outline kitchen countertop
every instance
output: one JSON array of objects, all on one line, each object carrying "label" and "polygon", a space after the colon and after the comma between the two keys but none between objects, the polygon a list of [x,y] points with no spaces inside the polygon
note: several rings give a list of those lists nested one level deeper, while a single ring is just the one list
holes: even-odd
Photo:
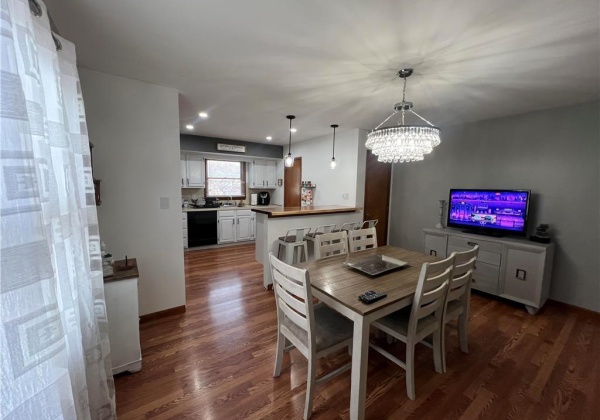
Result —
[{"label": "kitchen countertop", "polygon": [[210,208],[194,208],[192,207],[182,208],[182,212],[187,213],[187,212],[206,211],[213,211],[236,210],[249,210],[258,207],[258,208],[265,207],[269,207],[267,206],[252,206],[246,205],[244,206],[225,206]]},{"label": "kitchen countertop", "polygon": [[313,206],[293,207],[273,206],[254,206],[250,209],[258,213],[267,214],[269,218],[299,216],[324,214],[333,213],[345,213],[354,212],[360,209],[353,207],[335,205],[328,206]]}]

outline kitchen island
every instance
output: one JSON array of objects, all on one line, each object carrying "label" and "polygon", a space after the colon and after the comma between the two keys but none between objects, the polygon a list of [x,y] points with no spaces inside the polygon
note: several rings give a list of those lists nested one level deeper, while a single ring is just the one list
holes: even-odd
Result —
[{"label": "kitchen island", "polygon": [[277,239],[283,237],[289,229],[308,227],[314,230],[317,226],[335,224],[339,227],[344,223],[362,221],[363,216],[362,209],[354,207],[332,205],[327,206],[284,207],[278,206],[253,207],[252,211],[256,212],[256,260],[262,263],[264,268],[263,285],[267,289],[272,283],[268,259],[269,251],[277,256],[278,246]]}]

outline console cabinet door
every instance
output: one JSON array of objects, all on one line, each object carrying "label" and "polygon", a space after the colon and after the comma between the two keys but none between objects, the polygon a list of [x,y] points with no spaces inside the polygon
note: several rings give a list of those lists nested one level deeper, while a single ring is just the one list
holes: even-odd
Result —
[{"label": "console cabinet door", "polygon": [[518,301],[537,308],[540,308],[540,301],[542,278],[544,268],[545,252],[539,253],[509,248],[507,252],[506,270],[504,281],[504,292],[501,296]]},{"label": "console cabinet door", "polygon": [[425,254],[446,258],[447,242],[447,236],[441,236],[425,234]]}]

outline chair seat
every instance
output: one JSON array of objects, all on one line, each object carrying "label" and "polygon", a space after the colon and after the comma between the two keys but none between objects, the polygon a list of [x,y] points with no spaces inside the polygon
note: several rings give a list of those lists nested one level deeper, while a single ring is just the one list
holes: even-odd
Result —
[{"label": "chair seat", "polygon": [[[348,319],[322,303],[320,303],[314,306],[315,326],[316,352],[332,347],[344,341],[352,338],[353,334],[353,323]],[[308,349],[308,333],[286,317],[282,322]]]},{"label": "chair seat", "polygon": [[452,300],[454,301],[449,301],[447,305],[446,316],[446,321],[457,318],[457,317],[463,313],[464,308],[460,301],[456,300]]},{"label": "chair seat", "polygon": [[297,236],[295,235],[292,236],[289,236],[285,237],[285,236],[277,238],[280,240],[280,241],[288,243],[302,242],[304,240],[301,237],[299,241],[297,241]]},{"label": "chair seat", "polygon": [[[384,317],[376,321],[382,325],[403,335],[406,336],[408,331],[408,325],[411,311],[411,307],[407,307]],[[435,325],[436,321],[433,314],[420,319],[417,325],[417,336],[421,332],[430,327]]]}]

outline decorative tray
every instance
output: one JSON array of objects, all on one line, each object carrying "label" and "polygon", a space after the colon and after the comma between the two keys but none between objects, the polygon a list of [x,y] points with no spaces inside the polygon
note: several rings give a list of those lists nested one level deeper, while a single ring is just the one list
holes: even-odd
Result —
[{"label": "decorative tray", "polygon": [[408,263],[385,255],[373,255],[355,260],[348,260],[343,264],[348,267],[356,270],[371,276],[375,276],[408,266]]}]

